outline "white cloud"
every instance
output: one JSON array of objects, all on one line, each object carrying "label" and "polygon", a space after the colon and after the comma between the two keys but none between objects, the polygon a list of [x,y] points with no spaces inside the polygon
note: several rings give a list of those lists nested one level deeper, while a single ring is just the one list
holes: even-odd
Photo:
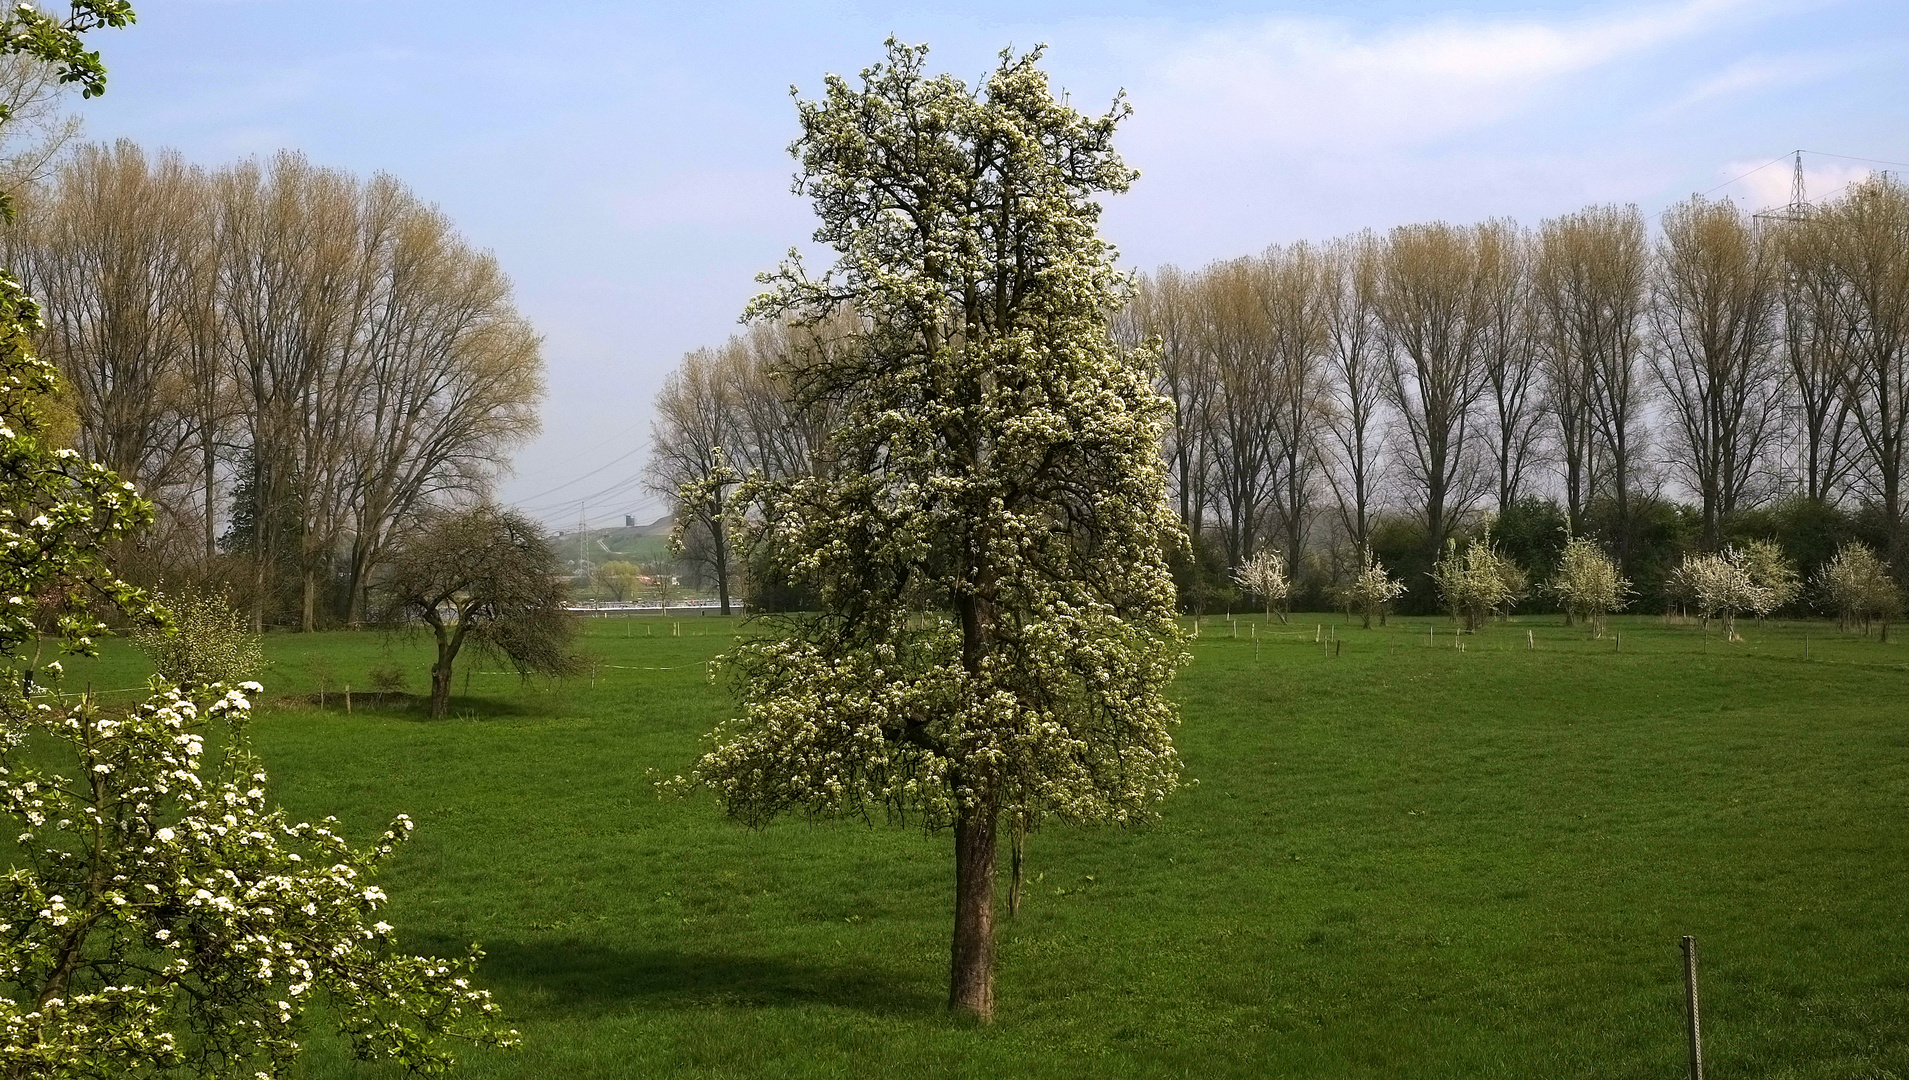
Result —
[{"label": "white cloud", "polygon": [[1687,92],[1662,111],[1666,114],[1713,103],[1735,104],[1762,91],[1810,84],[1842,73],[1877,59],[1862,49],[1839,54],[1754,55],[1734,62],[1700,80]]},{"label": "white cloud", "polygon": [[1117,44],[1142,70],[1146,106],[1135,124],[1182,143],[1221,137],[1263,142],[1281,139],[1358,139],[1369,143],[1418,144],[1522,113],[1540,96],[1596,69],[1638,57],[1744,16],[1752,0],[1684,0],[1673,5],[1608,11],[1574,19],[1443,19],[1360,31],[1347,21],[1283,16],[1197,33],[1163,45],[1157,32]]}]

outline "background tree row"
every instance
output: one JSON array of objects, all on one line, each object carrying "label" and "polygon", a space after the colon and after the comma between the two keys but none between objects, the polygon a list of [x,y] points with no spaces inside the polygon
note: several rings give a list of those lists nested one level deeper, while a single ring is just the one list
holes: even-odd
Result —
[{"label": "background tree row", "polygon": [[5,232],[6,257],[49,312],[39,346],[68,379],[76,449],[135,482],[159,507],[159,523],[136,553],[133,574],[151,580],[226,579],[248,605],[254,624],[314,626],[360,621],[373,571],[398,536],[428,506],[482,496],[510,448],[535,432],[543,384],[539,339],[512,305],[509,283],[489,254],[470,249],[443,215],[386,174],[364,180],[289,153],[208,170],[125,143],[77,148],[47,179],[21,193],[19,220]]}]

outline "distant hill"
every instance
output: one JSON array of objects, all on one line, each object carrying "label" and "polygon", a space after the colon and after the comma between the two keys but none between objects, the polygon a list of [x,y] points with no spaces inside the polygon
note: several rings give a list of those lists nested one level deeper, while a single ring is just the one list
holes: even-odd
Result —
[{"label": "distant hill", "polygon": [[[674,524],[673,515],[666,515],[650,523],[631,526],[617,526],[586,530],[583,536],[582,553],[590,562],[598,564],[615,559],[644,563],[669,560],[667,541]],[[577,531],[558,532],[555,540],[559,553],[568,560],[575,560],[579,553]]]}]

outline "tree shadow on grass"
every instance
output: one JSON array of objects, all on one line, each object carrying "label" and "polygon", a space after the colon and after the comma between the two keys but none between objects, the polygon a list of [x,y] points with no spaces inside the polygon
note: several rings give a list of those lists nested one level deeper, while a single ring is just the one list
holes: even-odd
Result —
[{"label": "tree shadow on grass", "polygon": [[[621,949],[577,942],[524,942],[492,940],[482,943],[486,954],[480,970],[481,984],[514,999],[538,1002],[533,1008],[571,1016],[599,1014],[628,1008],[683,1009],[716,1006],[768,1008],[815,1005],[852,1009],[876,1015],[919,1014],[938,1010],[943,1003],[917,983],[904,982],[889,971],[844,965],[807,964],[783,958],[656,949]],[[458,955],[463,949],[447,942],[433,950],[439,955]]]}]

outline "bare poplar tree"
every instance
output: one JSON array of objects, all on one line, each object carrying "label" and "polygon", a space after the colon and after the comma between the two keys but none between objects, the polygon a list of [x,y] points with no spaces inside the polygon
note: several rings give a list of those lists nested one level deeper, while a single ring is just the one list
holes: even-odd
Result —
[{"label": "bare poplar tree", "polygon": [[1502,517],[1522,494],[1528,470],[1537,456],[1543,415],[1539,405],[1542,388],[1539,347],[1534,328],[1531,291],[1531,241],[1527,234],[1512,222],[1499,219],[1478,227],[1479,282],[1484,305],[1481,359],[1495,473],[1497,511]]},{"label": "bare poplar tree", "polygon": [[365,370],[351,409],[354,435],[347,444],[343,477],[347,487],[346,615],[354,623],[362,618],[372,568],[383,558],[396,532],[429,505],[483,495],[501,467],[500,451],[533,435],[539,427],[535,406],[544,394],[538,336],[512,306],[509,283],[493,256],[468,249],[443,213],[422,205],[396,182],[381,176],[368,185],[366,202],[392,204],[393,225],[364,250],[372,257],[366,302],[356,314],[353,361]]},{"label": "bare poplar tree", "polygon": [[1568,509],[1574,531],[1581,529],[1588,501],[1602,490],[1612,501],[1615,549],[1621,565],[1627,559],[1633,494],[1642,467],[1644,391],[1642,370],[1649,256],[1642,218],[1635,207],[1592,207],[1542,224],[1537,289],[1545,328],[1552,406],[1560,427]]},{"label": "bare poplar tree", "polygon": [[1318,422],[1325,393],[1324,362],[1326,343],[1322,258],[1313,247],[1303,244],[1269,249],[1261,258],[1254,278],[1266,332],[1265,353],[1268,370],[1273,487],[1272,516],[1277,535],[1284,541],[1285,566],[1297,572],[1311,519],[1319,464]]},{"label": "bare poplar tree", "polygon": [[98,461],[151,494],[160,494],[180,481],[190,465],[181,413],[185,388],[180,364],[186,323],[177,314],[196,243],[190,209],[201,192],[196,173],[174,152],[151,159],[133,143],[123,141],[113,148],[85,147],[61,169],[55,185],[23,206],[17,263],[29,288],[44,298],[47,311],[40,346],[72,384],[78,423],[76,447],[86,459]]},{"label": "bare poplar tree", "polygon": [[733,467],[780,480],[825,471],[829,434],[840,412],[840,402],[810,391],[808,373],[819,367],[839,363],[862,347],[862,319],[846,306],[826,318],[809,323],[780,319],[756,322],[734,346],[738,350],[725,368],[731,421],[726,447]]},{"label": "bare poplar tree", "polygon": [[1325,475],[1334,494],[1346,533],[1361,549],[1369,544],[1371,519],[1382,462],[1383,435],[1380,412],[1384,398],[1385,364],[1377,307],[1382,250],[1378,239],[1368,232],[1335,243],[1328,251],[1323,276],[1327,387],[1321,421],[1333,453]]},{"label": "bare poplar tree", "polygon": [[1835,220],[1821,216],[1782,224],[1775,241],[1781,252],[1781,320],[1790,419],[1788,433],[1796,459],[1796,480],[1802,496],[1819,505],[1833,502],[1848,483],[1858,462],[1854,449],[1849,389],[1850,366],[1858,326],[1843,298],[1842,285],[1831,259],[1828,232]]},{"label": "bare poplar tree", "polygon": [[1175,405],[1174,419],[1166,443],[1170,488],[1182,521],[1196,548],[1200,540],[1209,501],[1209,483],[1212,472],[1211,431],[1215,368],[1204,341],[1202,319],[1202,284],[1198,278],[1170,265],[1139,278],[1134,298],[1114,321],[1115,338],[1124,348],[1134,349],[1152,339],[1160,345],[1158,389]]},{"label": "bare poplar tree", "polygon": [[1477,402],[1485,384],[1481,371],[1488,310],[1481,281],[1478,231],[1438,223],[1394,228],[1386,240],[1381,265],[1378,308],[1388,359],[1386,390],[1403,428],[1401,470],[1425,522],[1428,559],[1436,559],[1465,509],[1477,493],[1476,449],[1470,444]]},{"label": "bare poplar tree", "polygon": [[1213,378],[1209,433],[1214,469],[1213,495],[1228,565],[1241,565],[1253,554],[1259,539],[1261,518],[1272,495],[1276,441],[1275,400],[1266,314],[1256,295],[1254,260],[1242,259],[1212,265],[1199,276],[1199,297],[1202,346],[1211,358]]},{"label": "bare poplar tree", "polygon": [[1667,405],[1674,469],[1700,497],[1706,550],[1721,550],[1723,521],[1756,496],[1765,455],[1780,416],[1777,316],[1778,283],[1773,247],[1746,214],[1729,201],[1713,202],[1697,197],[1664,212],[1652,279],[1652,321],[1656,345],[1650,360]]},{"label": "bare poplar tree", "polygon": [[1860,478],[1866,495],[1874,499],[1882,511],[1888,535],[1887,559],[1895,573],[1904,573],[1903,488],[1905,457],[1909,452],[1909,186],[1880,175],[1858,185],[1829,208],[1826,221],[1830,263],[1841,284],[1841,293],[1853,331],[1846,378],[1851,409],[1865,465]]}]

